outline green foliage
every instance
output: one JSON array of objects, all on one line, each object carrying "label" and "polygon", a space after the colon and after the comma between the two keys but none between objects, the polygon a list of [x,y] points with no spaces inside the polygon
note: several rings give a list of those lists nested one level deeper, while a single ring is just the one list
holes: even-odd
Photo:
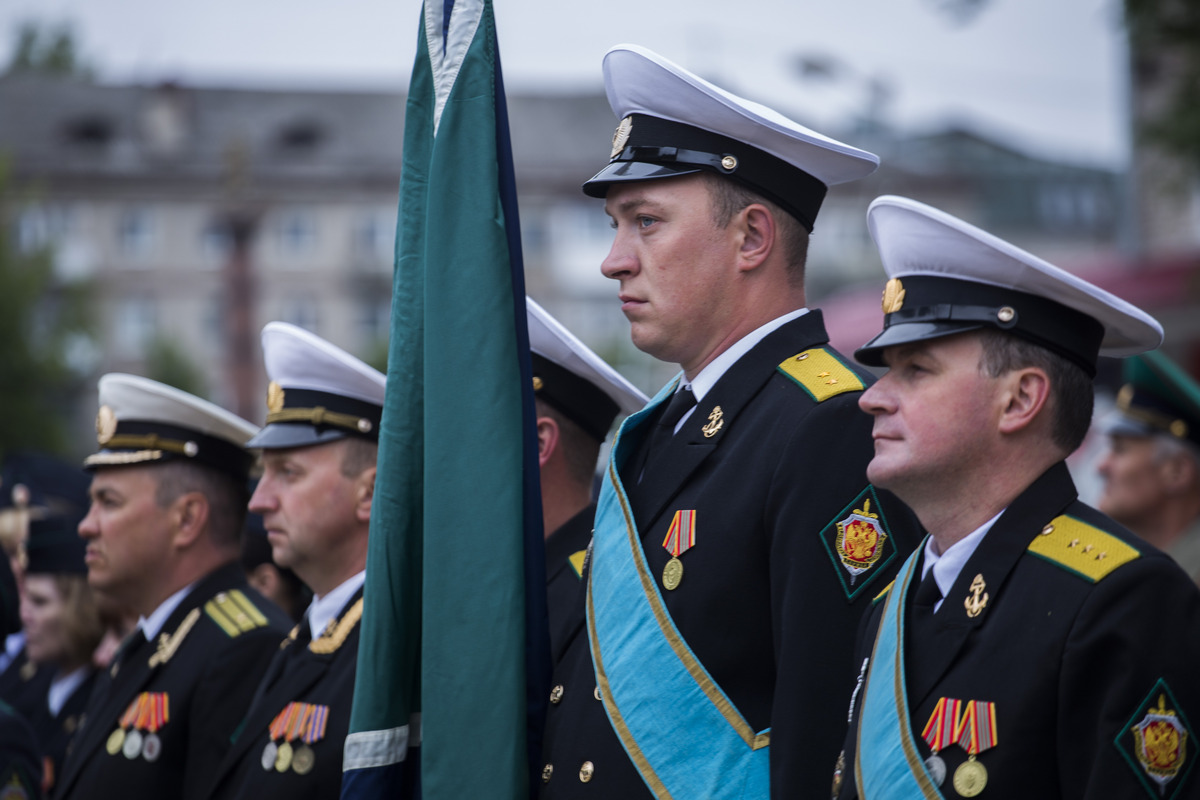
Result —
[{"label": "green foliage", "polygon": [[26,21],[19,25],[15,33],[16,43],[11,60],[5,71],[10,74],[21,73],[38,73],[58,76],[91,77],[93,70],[79,59],[73,31],[68,24],[44,27],[34,21]]},{"label": "green foliage", "polygon": [[1125,18],[1135,59],[1135,80],[1146,85],[1162,81],[1168,88],[1167,101],[1158,114],[1143,121],[1138,133],[1144,140],[1186,160],[1195,167],[1200,167],[1200,4],[1192,0],[1125,0]]},{"label": "green foliage", "polygon": [[199,397],[207,397],[206,384],[202,372],[188,355],[185,349],[173,340],[159,337],[151,343],[146,356],[146,377],[174,387]]},{"label": "green foliage", "polygon": [[52,250],[45,247],[23,252],[14,236],[19,211],[25,203],[11,185],[7,159],[0,157],[0,455],[19,448],[66,454],[66,420],[80,391],[85,391],[83,377],[71,369],[66,355],[73,345],[86,344],[90,339],[89,286],[83,282],[64,284],[54,277]]}]

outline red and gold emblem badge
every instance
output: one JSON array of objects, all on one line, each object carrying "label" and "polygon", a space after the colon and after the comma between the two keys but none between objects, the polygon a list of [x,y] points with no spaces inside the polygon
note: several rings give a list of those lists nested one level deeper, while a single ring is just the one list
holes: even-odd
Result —
[{"label": "red and gold emblem badge", "polygon": [[843,566],[851,574],[851,583],[861,574],[871,569],[880,559],[884,550],[884,544],[888,536],[880,522],[878,515],[870,513],[870,499],[867,498],[860,509],[854,509],[847,518],[837,523],[837,533],[835,543],[835,551]]},{"label": "red and gold emblem badge", "polygon": [[1175,710],[1166,708],[1166,696],[1160,693],[1157,708],[1151,707],[1141,721],[1132,728],[1135,743],[1134,754],[1149,778],[1157,783],[1160,789],[1176,778],[1187,759],[1188,732]]}]

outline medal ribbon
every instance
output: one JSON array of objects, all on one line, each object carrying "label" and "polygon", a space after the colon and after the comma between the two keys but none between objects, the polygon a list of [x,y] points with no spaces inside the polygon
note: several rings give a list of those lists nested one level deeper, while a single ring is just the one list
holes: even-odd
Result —
[{"label": "medal ribbon", "polygon": [[663,546],[672,556],[677,557],[695,545],[695,510],[677,510],[667,534],[663,541]]},{"label": "medal ribbon", "polygon": [[302,738],[305,743],[310,745],[324,738],[329,708],[325,705],[312,705],[307,718],[307,722],[303,729]]},{"label": "medal ribbon", "polygon": [[122,729],[127,729],[139,721],[142,715],[149,698],[147,693],[140,693],[136,699],[131,702],[122,716],[119,723]]},{"label": "medal ribbon", "polygon": [[943,697],[938,702],[922,733],[922,737],[930,747],[933,753],[937,753],[955,743],[958,732],[962,701],[956,699]]},{"label": "medal ribbon", "polygon": [[965,704],[961,721],[958,725],[957,743],[971,755],[975,755],[997,745],[997,730],[994,703],[981,701],[970,701]]},{"label": "medal ribbon", "polygon": [[274,741],[284,736],[285,732],[290,726],[293,718],[298,712],[297,703],[291,701],[284,709],[280,711],[272,722],[269,728],[270,741]]},{"label": "medal ribbon", "polygon": [[287,730],[286,741],[290,742],[298,738],[302,730],[312,715],[314,708],[311,704],[299,703],[292,703],[296,708],[296,712],[293,716]]}]

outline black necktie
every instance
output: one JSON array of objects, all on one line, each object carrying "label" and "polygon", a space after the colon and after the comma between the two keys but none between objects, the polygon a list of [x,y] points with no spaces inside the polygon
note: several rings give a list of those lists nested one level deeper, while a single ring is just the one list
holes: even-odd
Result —
[{"label": "black necktie", "polygon": [[919,643],[932,634],[934,625],[934,605],[941,599],[942,595],[934,577],[932,567],[918,586],[916,593],[913,595],[911,612],[908,628],[909,641],[915,650],[920,647]]},{"label": "black necktie", "polygon": [[696,405],[697,401],[690,388],[685,387],[676,392],[667,403],[662,415],[658,421],[651,437],[650,452],[655,452],[665,445],[672,437],[679,422],[686,413]]}]

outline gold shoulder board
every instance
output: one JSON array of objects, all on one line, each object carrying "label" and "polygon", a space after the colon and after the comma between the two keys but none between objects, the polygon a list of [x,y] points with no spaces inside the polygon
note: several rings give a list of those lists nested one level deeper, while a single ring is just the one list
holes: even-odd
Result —
[{"label": "gold shoulder board", "polygon": [[267,619],[252,602],[239,589],[228,592],[221,592],[205,604],[206,613],[228,636],[233,637],[266,625]]},{"label": "gold shoulder board", "polygon": [[1070,516],[1062,515],[1051,521],[1031,543],[1028,548],[1030,552],[1081,576],[1094,583],[1098,582],[1119,567],[1139,557],[1141,553],[1133,547],[1110,534]]},{"label": "gold shoulder board", "polygon": [[787,375],[810,394],[818,403],[845,392],[862,391],[865,387],[857,375],[830,352],[823,348],[813,348],[788,358],[776,367],[782,372]]}]

